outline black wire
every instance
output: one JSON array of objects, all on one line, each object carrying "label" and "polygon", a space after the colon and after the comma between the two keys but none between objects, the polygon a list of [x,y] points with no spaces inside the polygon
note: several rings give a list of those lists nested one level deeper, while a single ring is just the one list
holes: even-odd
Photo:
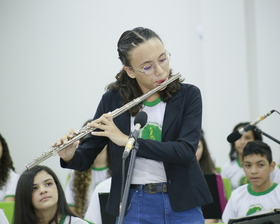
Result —
[{"label": "black wire", "polygon": [[279,114],[280,114],[277,110],[273,110],[276,112]]}]

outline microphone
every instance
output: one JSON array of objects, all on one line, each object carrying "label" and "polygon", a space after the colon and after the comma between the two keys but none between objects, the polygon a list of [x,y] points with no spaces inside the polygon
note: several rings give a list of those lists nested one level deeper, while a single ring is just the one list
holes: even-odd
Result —
[{"label": "microphone", "polygon": [[254,126],[259,123],[259,122],[263,120],[274,112],[275,112],[275,110],[271,110],[271,111],[262,116],[259,117],[256,121],[252,122],[244,127],[240,129],[235,131],[229,135],[228,134],[227,141],[230,143],[232,143],[239,139],[244,133],[248,131],[253,130],[257,127]]},{"label": "microphone", "polygon": [[147,121],[147,115],[144,111],[140,111],[136,116],[134,122],[135,127],[134,130],[130,136],[130,137],[125,147],[125,149],[123,153],[123,159],[126,159],[128,156],[130,152],[134,145],[134,144],[140,133],[139,130],[146,125]]}]

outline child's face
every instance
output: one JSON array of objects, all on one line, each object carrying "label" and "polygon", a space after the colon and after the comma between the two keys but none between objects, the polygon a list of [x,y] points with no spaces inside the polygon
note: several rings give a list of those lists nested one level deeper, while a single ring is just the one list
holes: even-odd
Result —
[{"label": "child's face", "polygon": [[[236,142],[235,140],[234,146],[238,153],[238,154],[242,155],[243,154],[243,150],[245,146],[248,142],[256,140],[254,138],[253,132],[251,131],[247,131],[249,132],[245,132]],[[242,128],[240,126],[240,128],[238,130]]]},{"label": "child's face", "polygon": [[275,164],[276,163],[272,161],[270,165],[266,157],[267,156],[262,156],[259,154],[253,154],[251,155],[245,156],[243,162],[243,168],[245,172],[246,176],[248,180],[252,185],[252,190],[256,191],[257,192],[261,192],[267,190],[271,185],[270,177],[270,173],[274,170]]},{"label": "child's face", "polygon": [[[168,79],[169,73],[169,63],[163,67],[159,64],[162,59],[166,53],[166,51],[161,41],[156,38],[152,38],[133,49],[130,53],[130,59],[131,67],[135,68],[133,70],[125,66],[124,68],[130,77],[136,79],[143,93],[147,93],[149,91],[153,89],[163,82]],[[154,67],[154,74],[148,75],[138,71],[143,71],[143,67],[147,66],[148,63],[149,67],[152,63]]]},{"label": "child's face", "polygon": [[46,171],[41,171],[36,174],[36,175],[33,182],[33,186],[32,201],[35,211],[35,212],[39,212],[43,210],[52,209],[55,211],[57,209],[58,195],[58,191],[55,182],[52,177],[53,176],[49,175]]}]

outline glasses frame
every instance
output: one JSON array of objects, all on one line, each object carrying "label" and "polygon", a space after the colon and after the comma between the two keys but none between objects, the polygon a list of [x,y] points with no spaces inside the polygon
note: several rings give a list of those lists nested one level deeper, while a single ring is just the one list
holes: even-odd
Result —
[{"label": "glasses frame", "polygon": [[[139,70],[132,68],[134,67],[128,66],[126,66],[135,71],[136,71],[140,72],[148,76],[152,75],[151,73],[150,75],[145,73],[144,69],[145,65],[142,69],[143,70]],[[169,51],[165,50],[165,52],[168,58],[168,65],[170,63],[171,53]],[[153,66],[154,69],[155,65],[154,63],[150,63],[153,64],[154,68]],[[157,63],[162,67],[158,62]]]}]

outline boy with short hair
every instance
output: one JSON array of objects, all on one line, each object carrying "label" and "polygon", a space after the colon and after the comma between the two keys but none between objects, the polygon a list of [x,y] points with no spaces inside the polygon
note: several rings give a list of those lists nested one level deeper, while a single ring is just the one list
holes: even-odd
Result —
[{"label": "boy with short hair", "polygon": [[275,163],[272,159],[272,153],[270,147],[265,143],[259,140],[255,140],[257,141],[248,142],[244,148],[243,155],[243,161],[242,165],[247,178],[250,183],[239,187],[233,191],[224,211],[222,217],[223,222],[226,223],[231,219],[247,216],[252,214],[258,211],[265,210],[269,210],[275,208],[280,208],[280,187],[277,183],[271,182],[270,177],[270,173],[275,169]]}]

